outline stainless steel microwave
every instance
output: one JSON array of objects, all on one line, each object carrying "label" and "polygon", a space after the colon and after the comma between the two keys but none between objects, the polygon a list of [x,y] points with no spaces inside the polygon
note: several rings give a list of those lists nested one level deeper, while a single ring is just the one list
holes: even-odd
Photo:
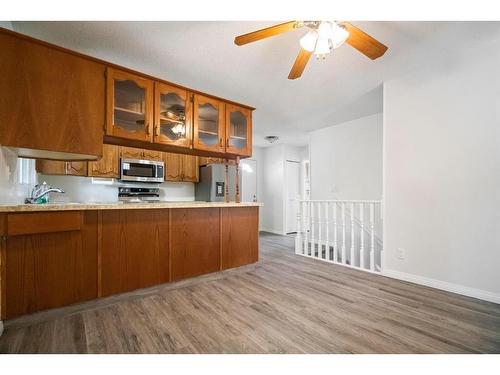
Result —
[{"label": "stainless steel microwave", "polygon": [[143,160],[129,159],[121,159],[121,163],[120,174],[122,181],[149,182],[161,183],[164,182],[164,162],[160,161]]}]

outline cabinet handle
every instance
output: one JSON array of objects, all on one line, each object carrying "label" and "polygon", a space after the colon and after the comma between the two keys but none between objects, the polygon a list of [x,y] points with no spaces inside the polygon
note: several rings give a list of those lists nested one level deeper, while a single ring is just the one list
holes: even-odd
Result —
[{"label": "cabinet handle", "polygon": [[220,146],[222,147],[223,146],[223,142],[222,137],[220,137],[219,142]]},{"label": "cabinet handle", "polygon": [[146,134],[149,135],[150,135],[150,130],[149,123],[146,123]]},{"label": "cabinet handle", "polygon": [[227,138],[226,141],[226,148],[229,148],[229,138]]},{"label": "cabinet handle", "polygon": [[155,127],[156,131],[156,136],[160,136],[160,125],[158,125]]}]

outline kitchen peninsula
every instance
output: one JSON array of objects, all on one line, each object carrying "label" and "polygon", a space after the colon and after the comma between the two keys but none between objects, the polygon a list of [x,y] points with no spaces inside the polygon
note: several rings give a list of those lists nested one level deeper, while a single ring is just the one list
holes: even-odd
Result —
[{"label": "kitchen peninsula", "polygon": [[[252,107],[190,88],[122,66],[7,30],[0,28],[0,48],[5,52],[0,61],[0,146],[7,147],[18,157],[35,159],[38,176],[61,176],[65,178],[122,180],[151,181],[151,165],[158,165],[154,178],[157,190],[166,184],[193,184],[199,182],[199,167],[211,163],[224,164],[226,172],[224,202],[180,202],[81,204],[0,205],[0,321],[42,310],[58,307],[249,264],[258,261],[258,203],[229,203],[228,168],[252,154]],[[240,202],[239,187],[237,182],[235,200]],[[69,193],[82,188],[72,183]],[[39,201],[32,193],[30,203]],[[134,169],[137,164],[144,168],[139,171]]]},{"label": "kitchen peninsula", "polygon": [[258,261],[258,203],[174,202],[163,202],[146,204],[61,204],[0,206],[1,300],[1,318],[6,319],[34,312],[125,292],[252,263]]}]

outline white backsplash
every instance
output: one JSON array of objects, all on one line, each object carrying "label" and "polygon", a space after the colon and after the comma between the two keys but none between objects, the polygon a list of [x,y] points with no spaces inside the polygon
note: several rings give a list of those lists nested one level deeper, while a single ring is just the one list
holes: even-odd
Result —
[{"label": "white backsplash", "polygon": [[69,176],[60,176],[46,175],[38,174],[38,180],[41,184],[44,181],[51,186],[61,188],[66,192],[64,194],[52,193],[50,197],[51,202],[99,203],[118,202],[118,186],[157,187],[160,189],[160,200],[165,201],[194,201],[194,183],[186,182],[167,182],[160,184],[123,183],[113,179],[105,179],[85,177]]},{"label": "white backsplash", "polygon": [[[19,170],[20,160],[14,152],[4,147],[0,147],[0,204],[12,205],[24,203],[24,199],[28,197],[34,185],[45,181],[53,187],[59,187],[65,190],[65,194],[51,193],[51,202],[67,202],[90,203],[101,202],[106,203],[118,201],[118,187],[126,184],[114,179],[102,179],[86,177],[44,175],[35,173],[34,167],[30,169],[28,176],[24,176],[25,183],[20,183]],[[167,201],[195,201],[195,190],[194,183],[188,182],[167,182],[160,184],[147,184],[150,187],[158,187],[160,191],[160,200]],[[145,184],[140,184],[127,183],[126,185],[144,187]]]}]

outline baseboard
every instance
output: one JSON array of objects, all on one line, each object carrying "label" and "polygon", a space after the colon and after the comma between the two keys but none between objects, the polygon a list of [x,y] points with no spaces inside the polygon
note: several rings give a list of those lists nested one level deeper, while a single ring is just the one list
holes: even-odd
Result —
[{"label": "baseboard", "polygon": [[287,235],[284,233],[273,229],[263,228],[259,228],[259,231],[262,232],[267,232],[279,235]]},{"label": "baseboard", "polygon": [[500,304],[500,294],[498,294],[457,284],[447,282],[439,280],[393,270],[384,270],[382,273],[383,276],[414,283],[450,292],[487,301]]}]

